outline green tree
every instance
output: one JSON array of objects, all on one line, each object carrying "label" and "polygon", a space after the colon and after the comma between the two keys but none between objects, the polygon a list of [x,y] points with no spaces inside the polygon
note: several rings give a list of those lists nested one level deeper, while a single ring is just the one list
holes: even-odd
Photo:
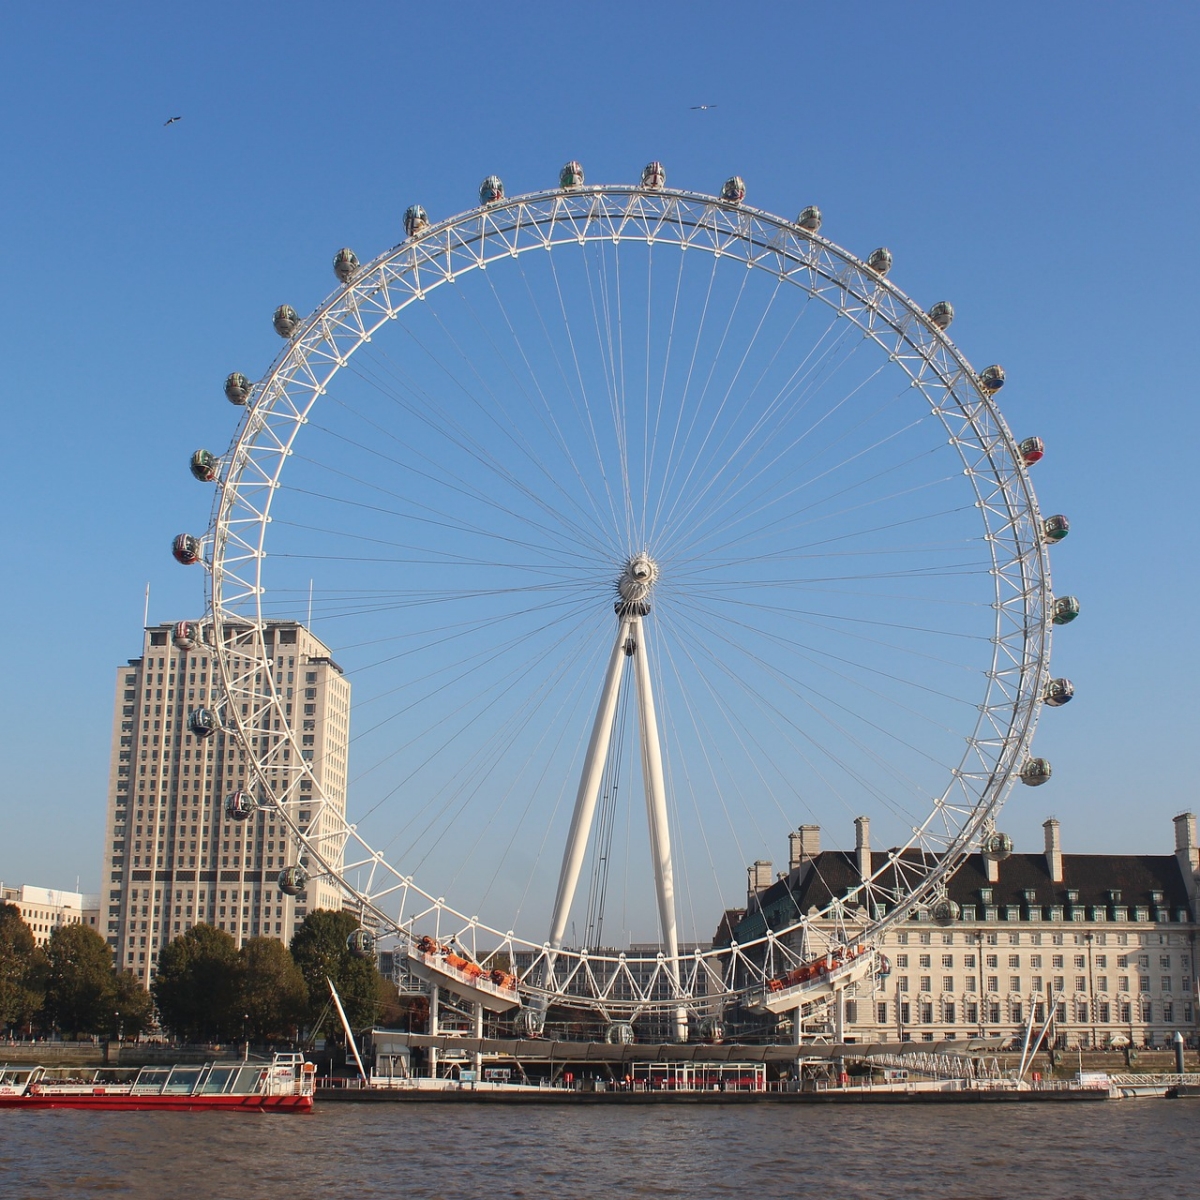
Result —
[{"label": "green tree", "polygon": [[16,906],[0,902],[0,1028],[23,1027],[30,1023],[42,1005],[42,994],[39,985],[41,957],[36,950],[34,936]]},{"label": "green tree", "polygon": [[241,966],[235,940],[231,935],[208,924],[198,924],[170,942],[160,952],[152,993],[163,1024],[178,1037],[191,1041],[234,1040],[241,1036],[243,1023],[240,1001]]},{"label": "green tree", "polygon": [[147,1029],[152,1021],[154,1005],[150,994],[140,980],[132,972],[125,971],[115,974],[113,984],[111,1033],[131,1038],[136,1037]]},{"label": "green tree", "polygon": [[256,936],[245,942],[241,950],[240,1007],[248,1020],[249,1032],[256,1040],[290,1040],[297,1028],[305,1024],[308,1010],[308,991],[305,979],[287,947],[277,939]]},{"label": "green tree", "polygon": [[43,1017],[48,1026],[75,1035],[107,1032],[111,1025],[115,987],[111,951],[103,937],[81,923],[57,927],[51,935],[45,951],[45,995],[43,1003]]},{"label": "green tree", "polygon": [[388,1001],[389,986],[379,973],[374,958],[358,958],[347,948],[347,938],[360,926],[357,917],[351,912],[318,909],[310,912],[292,938],[291,946],[292,956],[302,973],[308,989],[310,1021],[314,1022],[313,1034],[338,1035],[340,1023],[336,1013],[328,1013],[318,1026],[314,1025],[331,1000],[326,977],[332,980],[337,989],[351,1027],[355,1032],[375,1024],[381,1009]]}]

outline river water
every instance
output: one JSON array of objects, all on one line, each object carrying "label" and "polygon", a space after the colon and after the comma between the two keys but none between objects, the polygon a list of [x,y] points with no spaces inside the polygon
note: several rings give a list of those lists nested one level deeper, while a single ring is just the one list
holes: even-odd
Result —
[{"label": "river water", "polygon": [[150,1196],[158,1200],[287,1200],[395,1198],[536,1198],[685,1197],[960,1198],[1135,1200],[1192,1195],[1200,1178],[1200,1101],[1144,1100],[1106,1103],[925,1106],[768,1105],[595,1107],[385,1104],[327,1104],[310,1115],[167,1114],[0,1111],[0,1196],[4,1199]]}]

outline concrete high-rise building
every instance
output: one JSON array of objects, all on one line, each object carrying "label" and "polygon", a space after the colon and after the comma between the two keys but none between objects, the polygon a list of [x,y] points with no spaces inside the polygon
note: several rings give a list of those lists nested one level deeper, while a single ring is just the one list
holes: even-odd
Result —
[{"label": "concrete high-rise building", "polygon": [[[298,863],[300,852],[275,812],[266,807],[240,823],[226,819],[225,798],[236,790],[259,793],[252,766],[236,736],[219,728],[205,739],[189,732],[188,717],[197,707],[225,713],[212,647],[190,627],[163,624],[145,628],[142,654],[117,670],[101,900],[103,928],[118,968],[132,971],[149,984],[160,948],[195,924],[209,923],[232,934],[239,944],[249,937],[268,936],[287,941],[309,910],[342,907],[341,893],[325,879],[313,879],[298,896],[285,895],[277,885],[280,869]],[[298,822],[316,839],[329,834],[345,811],[351,687],[325,645],[299,623],[276,621],[269,624],[264,638],[280,706],[261,710],[252,741],[274,787],[291,780]],[[284,725],[290,726],[313,778],[296,772]],[[254,669],[249,658],[234,658],[235,670]],[[325,798],[308,810],[303,803],[311,794]]]}]

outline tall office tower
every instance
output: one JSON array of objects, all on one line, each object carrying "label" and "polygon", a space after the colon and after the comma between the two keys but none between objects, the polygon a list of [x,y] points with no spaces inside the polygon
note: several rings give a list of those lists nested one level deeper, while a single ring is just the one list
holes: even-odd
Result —
[{"label": "tall office tower", "polygon": [[[145,629],[142,655],[117,670],[101,905],[107,939],[119,968],[134,971],[147,985],[153,977],[159,948],[195,924],[209,923],[232,934],[239,944],[249,937],[268,936],[287,941],[309,910],[341,907],[341,893],[324,878],[312,878],[298,895],[286,895],[278,885],[280,869],[300,862],[300,852],[273,808],[260,808],[242,822],[228,818],[224,802],[235,791],[258,797],[265,787],[290,798],[289,810],[337,867],[342,853],[330,827],[345,813],[350,685],[324,645],[304,625],[276,620],[267,626],[260,649],[239,657],[237,631],[230,631],[235,677],[240,676],[238,706],[263,773],[258,779],[242,745],[230,731],[237,717],[223,694],[211,644],[196,623],[155,625]],[[188,726],[192,711],[203,707],[215,715],[217,729],[208,737],[195,736]],[[272,704],[247,702],[246,678],[255,678],[262,695],[274,692]],[[287,726],[295,732],[303,763],[293,761]]]}]

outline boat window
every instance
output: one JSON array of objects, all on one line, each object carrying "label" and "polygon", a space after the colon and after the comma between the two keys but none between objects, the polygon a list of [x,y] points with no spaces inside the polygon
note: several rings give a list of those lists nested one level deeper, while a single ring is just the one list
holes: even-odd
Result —
[{"label": "boat window", "polygon": [[170,1094],[189,1094],[193,1091],[201,1073],[201,1068],[181,1068],[177,1067],[172,1073],[164,1091]]},{"label": "boat window", "polygon": [[260,1081],[265,1069],[260,1065],[239,1067],[237,1080],[232,1090],[238,1093],[251,1093],[257,1091]]},{"label": "boat window", "polygon": [[170,1068],[144,1068],[140,1073],[135,1082],[134,1088],[135,1092],[159,1092],[170,1074]]},{"label": "boat window", "polygon": [[239,1068],[233,1067],[218,1067],[214,1066],[205,1080],[201,1090],[206,1093],[218,1093],[228,1090],[229,1085],[236,1075]]}]

